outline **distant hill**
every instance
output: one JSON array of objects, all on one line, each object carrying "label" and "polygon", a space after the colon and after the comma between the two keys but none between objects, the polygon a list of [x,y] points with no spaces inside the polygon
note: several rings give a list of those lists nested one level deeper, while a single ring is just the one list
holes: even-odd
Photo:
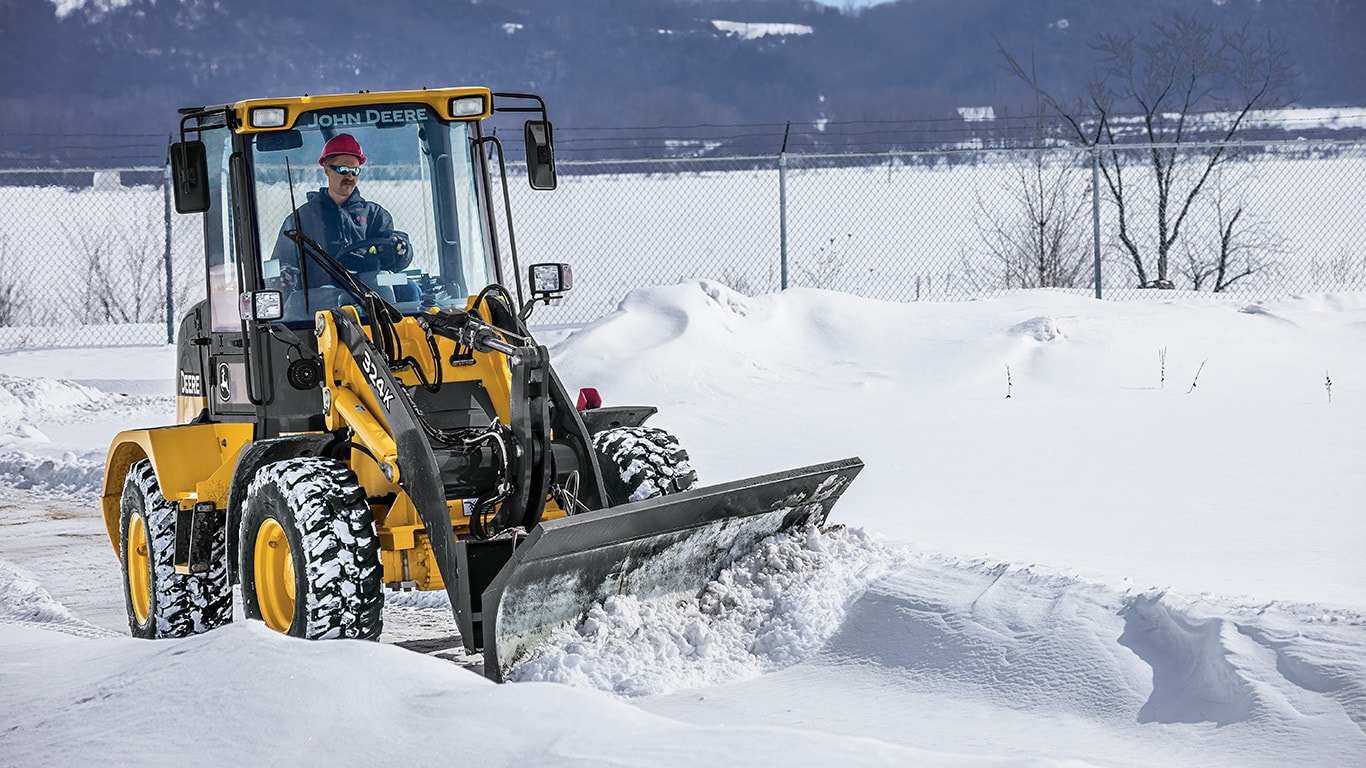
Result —
[{"label": "distant hill", "polygon": [[[1366,105],[1366,3],[1343,0],[1029,0],[898,0],[853,13],[802,0],[398,0],[362,3],[356,0],[0,0],[0,165],[160,163],[177,106],[227,102],[258,96],[470,84],[539,92],[548,99],[565,156],[611,155],[689,138],[704,139],[716,152],[775,152],[791,120],[793,148],[872,149],[906,141],[877,132],[882,122],[957,125],[967,115],[1018,113],[1028,94],[1005,69],[997,46],[1033,59],[1044,82],[1064,93],[1085,82],[1092,60],[1087,44],[1099,31],[1136,28],[1172,10],[1197,10],[1219,24],[1274,32],[1285,38],[1298,71],[1298,104],[1308,106]],[[838,139],[826,127],[855,123],[865,126]]]}]

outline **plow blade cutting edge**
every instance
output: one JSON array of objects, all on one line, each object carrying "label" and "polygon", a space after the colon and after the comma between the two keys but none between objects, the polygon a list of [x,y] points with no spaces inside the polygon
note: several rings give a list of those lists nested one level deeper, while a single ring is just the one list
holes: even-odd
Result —
[{"label": "plow blade cutting edge", "polygon": [[852,458],[688,491],[541,523],[529,534],[482,595],[484,674],[497,682],[557,627],[581,620],[594,605],[617,593],[645,599],[667,595],[694,597],[725,568],[767,536],[811,523],[821,525],[835,502],[864,465],[860,459]]}]

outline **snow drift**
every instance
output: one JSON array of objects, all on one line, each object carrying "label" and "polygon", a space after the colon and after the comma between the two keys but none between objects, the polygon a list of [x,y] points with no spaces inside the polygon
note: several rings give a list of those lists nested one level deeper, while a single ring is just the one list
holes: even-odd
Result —
[{"label": "snow drift", "polygon": [[1121,305],[1046,290],[967,304],[888,304],[808,289],[752,298],[703,282],[634,291],[613,314],[562,338],[551,351],[568,386],[596,386],[610,404],[657,403],[659,424],[683,438],[704,485],[853,454],[868,466],[831,514],[834,530],[771,538],[690,601],[607,600],[523,664],[511,685],[494,686],[462,667],[444,595],[393,595],[381,643],[294,641],[244,621],[190,640],[147,642],[128,639],[115,560],[94,500],[105,447],[114,430],[170,421],[173,350],[161,347],[84,354],[76,381],[69,350],[0,355],[0,715],[0,763],[43,764],[300,762],[326,764],[465,758],[501,763],[677,765],[717,762],[874,765],[1216,765],[1355,764],[1366,751],[1366,524],[1362,520],[1366,361],[1366,295],[1317,296],[1249,304],[1192,296]]}]

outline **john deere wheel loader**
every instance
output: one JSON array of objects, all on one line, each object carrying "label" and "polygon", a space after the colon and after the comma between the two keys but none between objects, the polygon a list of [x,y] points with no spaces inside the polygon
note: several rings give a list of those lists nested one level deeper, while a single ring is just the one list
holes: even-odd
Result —
[{"label": "john deere wheel loader", "polygon": [[[177,637],[205,631],[232,620],[233,584],[240,584],[244,613],[283,633],[306,638],[378,638],[386,589],[447,590],[463,643],[472,652],[483,649],[485,674],[497,681],[556,626],[580,619],[594,603],[616,592],[645,596],[692,594],[761,538],[794,526],[820,522],[863,464],[852,459],[698,489],[686,455],[669,433],[643,425],[654,407],[602,407],[591,389],[571,398],[525,325],[532,306],[560,298],[571,283],[567,264],[529,264],[524,295],[508,208],[502,144],[485,127],[505,113],[521,113],[529,182],[536,190],[556,187],[551,125],[541,98],[475,87],[255,100],[181,110],[180,139],[171,148],[176,211],[203,215],[206,296],[179,325],[177,424],[122,432],[109,449],[101,494],[105,524],[121,562],[131,632],[138,637]],[[392,213],[394,230],[333,252],[301,228],[298,201],[318,180],[323,145],[345,131],[365,149],[363,189]],[[506,275],[494,229],[500,214],[506,222],[512,272]]]}]

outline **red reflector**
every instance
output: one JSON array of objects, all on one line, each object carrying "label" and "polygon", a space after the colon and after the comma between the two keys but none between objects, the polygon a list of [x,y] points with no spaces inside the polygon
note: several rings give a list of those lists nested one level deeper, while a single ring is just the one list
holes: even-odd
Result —
[{"label": "red reflector", "polygon": [[577,402],[577,410],[584,410],[595,409],[601,407],[602,403],[601,397],[596,389],[592,388],[581,388]]}]

